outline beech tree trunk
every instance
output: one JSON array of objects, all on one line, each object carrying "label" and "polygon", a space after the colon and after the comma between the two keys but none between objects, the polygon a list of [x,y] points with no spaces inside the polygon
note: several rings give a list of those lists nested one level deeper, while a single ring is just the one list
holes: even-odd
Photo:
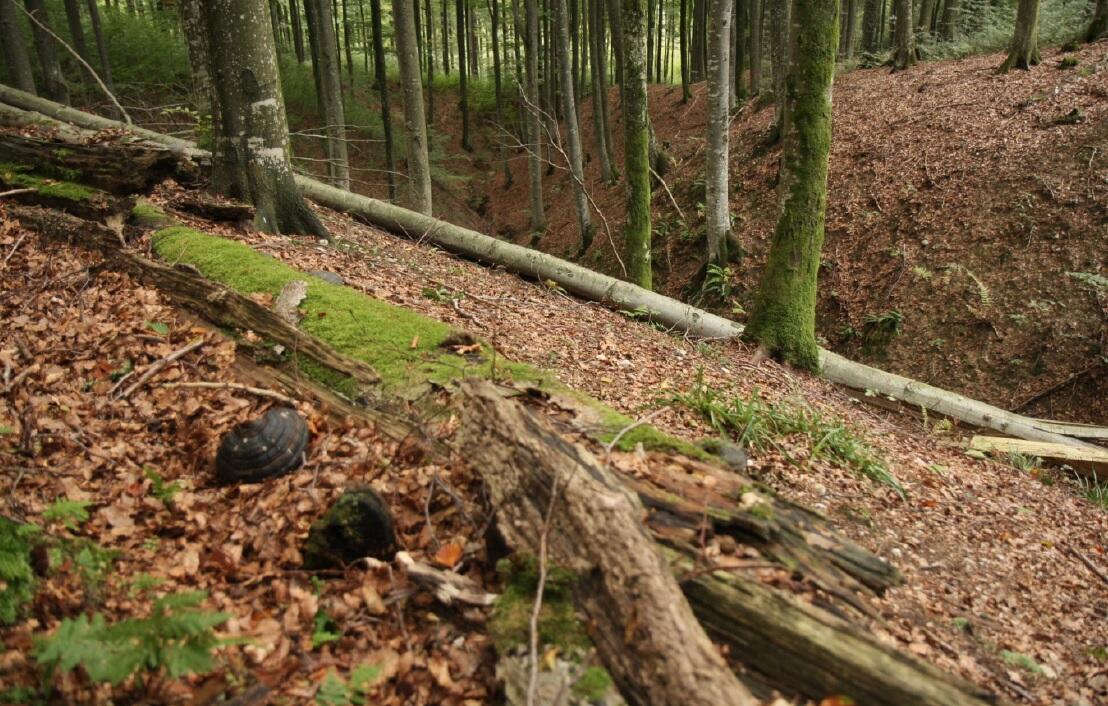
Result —
[{"label": "beech tree trunk", "polygon": [[880,50],[882,35],[882,19],[886,0],[865,0],[862,24],[862,49],[869,54],[875,54]]},{"label": "beech tree trunk", "polygon": [[[584,177],[582,144],[577,116],[577,107],[574,89],[573,69],[569,57],[562,51],[557,61],[560,72],[563,117],[566,139],[567,155],[572,184],[573,200],[580,241],[578,251],[579,256],[584,254],[591,245],[593,237],[588,198],[586,192]],[[570,46],[569,29],[569,19],[565,0],[552,0],[554,5],[554,18],[559,46],[566,47]]]},{"label": "beech tree trunk", "polygon": [[750,82],[750,93],[757,96],[760,92],[761,84],[762,62],[763,9],[765,0],[749,0],[750,19],[749,32]]},{"label": "beech tree trunk", "polygon": [[774,97],[774,141],[780,140],[786,130],[787,120],[785,80],[789,66],[790,14],[790,0],[766,0],[769,4],[769,17],[771,69]]},{"label": "beech tree trunk", "polygon": [[215,141],[212,184],[218,191],[253,204],[257,211],[255,223],[261,231],[282,234],[305,233],[326,237],[327,231],[298,191],[289,159],[288,132],[267,3],[262,0],[208,0],[204,5],[211,58],[211,73],[220,116],[220,129]]},{"label": "beech tree trunk", "polygon": [[1020,0],[1018,7],[1014,34],[1007,58],[998,69],[998,73],[1005,73],[1013,68],[1027,70],[1041,62],[1041,58],[1038,43],[1038,26],[1039,0]]},{"label": "beech tree trunk", "polygon": [[894,71],[903,70],[916,63],[916,53],[914,41],[912,10],[912,0],[894,0],[895,14],[894,47],[892,64]]},{"label": "beech tree trunk", "polygon": [[2,47],[7,79],[13,87],[35,95],[36,91],[30,60],[27,52],[22,29],[24,19],[18,6],[7,0],[0,0],[0,47]]},{"label": "beech tree trunk", "polygon": [[786,80],[787,119],[783,142],[781,169],[781,191],[784,202],[746,333],[777,358],[803,369],[819,370],[819,350],[815,335],[816,292],[820,255],[823,243],[828,163],[831,135],[831,92],[838,41],[838,0],[793,0],[793,30],[790,45],[790,64]]},{"label": "beech tree trunk", "polygon": [[1097,0],[1095,7],[1093,18],[1086,33],[1085,38],[1087,42],[1092,42],[1104,36],[1108,35],[1108,0]]},{"label": "beech tree trunk", "polygon": [[606,6],[608,17],[608,26],[611,31],[611,47],[614,64],[615,81],[622,89],[624,73],[624,45],[623,41],[624,31],[620,0],[606,0]]},{"label": "beech tree trunk", "polygon": [[409,197],[412,210],[429,216],[432,212],[432,187],[428,154],[427,134],[424,114],[420,67],[415,38],[415,21],[412,4],[419,0],[392,0],[395,37],[402,89],[407,150]]},{"label": "beech tree trunk", "polygon": [[459,94],[459,107],[461,112],[462,124],[461,147],[468,152],[472,152],[473,148],[470,139],[469,107],[467,85],[467,77],[469,70],[467,52],[467,33],[465,11],[465,0],[456,0],[456,40],[458,52]]},{"label": "beech tree trunk", "polygon": [[945,0],[940,25],[940,37],[945,41],[952,41],[955,37],[957,32],[957,28],[961,15],[961,0]]},{"label": "beech tree trunk", "polygon": [[305,60],[305,51],[302,25],[299,6],[297,0],[289,0],[289,10],[290,20],[293,38],[293,44],[298,63],[303,64]]},{"label": "beech tree trunk", "polygon": [[732,77],[729,61],[729,49],[731,34],[730,21],[732,13],[731,0],[709,0],[707,81],[708,79],[708,133],[707,137],[705,215],[707,229],[708,261],[721,266],[728,258],[727,246],[730,233],[729,187],[729,90]]},{"label": "beech tree trunk", "polygon": [[[80,9],[79,0],[64,0],[64,6],[72,47],[81,59],[91,67],[93,65],[85,38]],[[81,66],[80,71],[88,84],[96,86],[95,78],[87,72],[85,68]]]},{"label": "beech tree trunk", "polygon": [[[500,20],[500,9],[498,0],[489,0],[489,6],[491,30],[492,35],[491,40],[493,60],[495,103],[495,116],[497,127],[507,132],[507,127],[504,123],[502,75]],[[508,156],[507,142],[503,141],[500,150],[505,182],[504,189],[509,188],[513,182],[513,177]]]},{"label": "beech tree trunk", "polygon": [[650,154],[650,134],[645,71],[645,25],[644,0],[622,0],[623,60],[622,106],[624,135],[624,170],[627,186],[626,216],[624,231],[630,281],[646,289],[652,289]]},{"label": "beech tree trunk", "polygon": [[69,93],[55,48],[55,40],[51,35],[52,29],[44,0],[25,0],[26,11],[35,19],[30,22],[34,44],[39,63],[39,67],[42,74],[44,94],[50,99],[63,104],[69,104]]},{"label": "beech tree trunk", "polygon": [[602,181],[610,185],[616,183],[611,152],[611,133],[609,129],[606,52],[606,36],[602,0],[581,0],[588,5],[590,53],[590,67],[593,90],[593,115],[596,150],[600,164]]},{"label": "beech tree trunk", "polygon": [[842,35],[840,43],[840,55],[849,60],[853,58],[855,39],[856,16],[858,0],[845,0],[842,28]]},{"label": "beech tree trunk", "polygon": [[345,114],[342,95],[341,70],[331,0],[304,0],[307,11],[313,14],[313,21],[309,23],[310,32],[316,37],[313,63],[316,73],[317,84],[316,88],[324,124],[325,142],[328,172],[331,182],[338,188],[349,190],[350,186],[349,164],[345,128]]},{"label": "beech tree trunk", "polygon": [[382,26],[381,0],[370,0],[371,18],[374,33],[373,42],[374,64],[375,79],[379,97],[386,164],[385,168],[387,180],[389,201],[395,202],[397,197],[396,182],[396,165],[393,147],[391,116],[389,101]]},{"label": "beech tree trunk", "polygon": [[100,68],[100,77],[109,90],[114,92],[114,87],[110,61],[107,44],[103,33],[99,8],[96,0],[87,0],[87,7],[94,38],[96,44]]},{"label": "beech tree trunk", "polygon": [[213,97],[213,90],[210,71],[211,59],[208,42],[208,35],[201,7],[201,0],[180,0],[179,8],[183,35],[185,40],[190,68],[192,102],[194,107],[201,116],[211,116],[214,130],[218,130],[218,115],[214,114]]},{"label": "beech tree trunk", "polygon": [[680,44],[681,66],[682,102],[687,102],[691,96],[690,87],[690,54],[688,44],[688,0],[680,0]]},{"label": "beech tree trunk", "polygon": [[525,48],[526,74],[523,109],[525,113],[526,135],[528,158],[532,239],[533,243],[546,228],[546,223],[543,200],[541,151],[542,139],[542,118],[539,107],[540,103],[538,78],[539,70],[539,20],[537,0],[525,0],[526,28]]},{"label": "beech tree trunk", "polygon": [[434,72],[435,62],[434,58],[435,44],[435,23],[432,11],[431,0],[425,0],[425,8],[427,40],[426,56],[427,70],[427,96],[426,125],[432,125],[434,120]]},{"label": "beech tree trunk", "polygon": [[733,103],[737,105],[737,101],[745,98],[747,94],[746,80],[748,45],[746,38],[749,22],[748,13],[750,0],[734,0],[734,10],[733,14],[734,22],[735,45],[733,69],[734,77],[733,91],[734,99]]}]

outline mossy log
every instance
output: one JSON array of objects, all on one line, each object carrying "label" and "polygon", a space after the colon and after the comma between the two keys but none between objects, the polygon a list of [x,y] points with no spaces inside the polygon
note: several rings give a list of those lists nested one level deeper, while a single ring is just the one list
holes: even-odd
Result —
[{"label": "mossy log", "polygon": [[[431,242],[462,256],[497,265],[526,276],[550,281],[583,298],[628,310],[641,309],[649,311],[653,320],[691,335],[714,339],[739,337],[745,329],[737,323],[632,284],[590,270],[548,254],[510,243],[381,201],[338,189],[302,175],[295,178],[305,197],[395,233]],[[831,351],[819,349],[820,374],[832,382],[859,390],[869,390],[926,409],[930,414],[946,416],[968,424],[1029,440],[1085,446],[1081,439],[1098,438],[1108,432],[1105,428],[1032,419],[940,388],[851,361]],[[76,110],[0,84],[0,102],[89,129],[120,129],[165,145],[202,161],[211,157],[190,142]]]}]

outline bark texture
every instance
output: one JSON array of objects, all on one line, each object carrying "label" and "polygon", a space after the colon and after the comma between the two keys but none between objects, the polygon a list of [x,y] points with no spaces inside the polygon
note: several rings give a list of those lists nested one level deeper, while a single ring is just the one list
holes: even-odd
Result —
[{"label": "bark texture", "polygon": [[420,69],[415,32],[415,20],[412,3],[419,0],[392,0],[395,29],[395,37],[403,96],[408,166],[409,201],[413,210],[428,216],[432,214],[432,190]]},{"label": "bark texture", "polygon": [[257,210],[255,224],[263,231],[283,234],[302,233],[326,236],[328,232],[297,190],[289,157],[288,132],[267,3],[262,0],[209,0],[204,6],[211,56],[211,73],[220,115],[220,126],[215,141],[212,182],[217,190],[254,205]]},{"label": "bark texture", "polygon": [[543,202],[541,153],[542,135],[542,118],[539,107],[540,102],[539,93],[539,14],[536,0],[525,0],[526,31],[525,44],[525,54],[526,68],[525,75],[524,104],[528,160],[532,240],[547,229]]},{"label": "bark texture", "polygon": [[200,0],[180,0],[179,8],[182,31],[185,40],[189,63],[193,106],[201,116],[211,116],[213,128],[218,127],[218,116],[214,114],[213,93],[210,70],[210,55],[207,29],[204,19]]},{"label": "bark texture", "polygon": [[1038,26],[1039,0],[1020,0],[1018,7],[1013,38],[1009,50],[1008,56],[998,69],[998,73],[1005,73],[1014,68],[1026,70],[1042,61],[1038,45]]},{"label": "bark texture", "polygon": [[[558,58],[558,66],[560,74],[563,117],[565,131],[567,155],[572,182],[574,208],[576,213],[579,236],[579,254],[584,254],[592,244],[593,234],[584,178],[582,142],[578,123],[576,98],[574,89],[573,66],[563,51]],[[567,48],[570,44],[569,19],[565,0],[552,0],[554,4],[557,39],[560,46]]]},{"label": "bark texture", "polygon": [[55,38],[50,35],[53,31],[44,0],[25,0],[25,6],[32,19],[30,23],[32,35],[42,77],[44,94],[51,100],[65,104],[69,104],[69,95],[55,47]]},{"label": "bark texture", "polygon": [[94,38],[97,48],[98,57],[101,69],[100,74],[101,78],[110,91],[114,91],[111,67],[107,46],[101,24],[101,19],[97,0],[87,0],[87,7]]},{"label": "bark texture", "polygon": [[305,8],[312,16],[308,26],[314,37],[313,66],[317,81],[316,89],[324,128],[328,174],[331,181],[337,188],[350,189],[350,178],[348,154],[345,130],[345,115],[342,96],[341,73],[331,0],[305,0]]},{"label": "bark texture", "polygon": [[761,86],[762,62],[763,56],[762,44],[763,28],[763,12],[765,0],[749,0],[749,16],[750,20],[749,39],[750,74],[750,94],[755,95],[760,94]]},{"label": "bark texture", "polygon": [[787,116],[785,83],[790,61],[789,50],[790,28],[790,0],[765,0],[768,2],[771,64],[771,74],[773,83],[774,105],[774,140],[780,140],[786,131]]},{"label": "bark texture", "polygon": [[865,0],[862,23],[862,48],[866,53],[875,54],[881,49],[882,29],[882,16],[886,0]]},{"label": "bark texture", "polygon": [[627,187],[626,214],[624,232],[630,281],[648,290],[652,287],[650,156],[650,134],[645,71],[645,23],[644,0],[622,0],[623,52],[623,70],[622,103],[624,130],[624,169]]},{"label": "bark texture", "polygon": [[607,80],[605,15],[602,4],[603,0],[581,0],[588,5],[590,53],[591,54],[590,67],[593,90],[593,115],[597,154],[600,161],[601,177],[606,184],[614,184],[616,179],[611,152],[611,133],[609,129],[608,90]]},{"label": "bark texture", "polygon": [[[962,8],[962,0],[946,0],[943,4],[943,10],[940,22],[940,37],[945,41],[952,41],[956,36],[958,25],[960,21]],[[1105,0],[1100,0],[1102,5]]]},{"label": "bark texture", "polygon": [[489,382],[462,383],[464,421],[458,447],[482,473],[497,514],[498,526],[510,547],[537,554],[547,509],[554,494],[552,521],[546,540],[550,561],[579,575],[574,597],[588,618],[590,634],[606,666],[630,703],[645,706],[750,706],[757,703],[736,679],[694,617],[659,550],[641,523],[644,507],[595,457],[580,445],[568,443],[537,416],[520,405],[506,401]]},{"label": "bark texture", "polygon": [[19,8],[9,0],[0,0],[0,43],[2,47],[7,79],[14,87],[32,94],[36,92],[30,61],[26,48],[22,28],[25,21]]},{"label": "bark texture", "polygon": [[1097,0],[1094,11],[1094,15],[1086,32],[1085,38],[1087,42],[1092,42],[1104,36],[1108,35],[1108,0]]},{"label": "bark texture", "polygon": [[706,160],[705,218],[707,229],[708,257],[710,263],[722,264],[728,260],[727,246],[730,229],[729,193],[729,90],[732,77],[729,64],[730,22],[732,11],[731,0],[709,0],[707,77],[708,83],[708,126]]},{"label": "bark texture", "polygon": [[912,0],[894,0],[895,14],[896,12],[894,34],[893,71],[903,70],[916,63],[916,52],[914,41],[912,10]]},{"label": "bark texture", "polygon": [[831,89],[834,72],[839,28],[837,0],[793,0],[793,30],[790,45],[790,66],[786,80],[787,121],[783,141],[781,172],[781,191],[784,202],[746,333],[776,356],[800,368],[818,370],[819,350],[815,337],[816,286],[824,232],[827,174],[831,135]]}]

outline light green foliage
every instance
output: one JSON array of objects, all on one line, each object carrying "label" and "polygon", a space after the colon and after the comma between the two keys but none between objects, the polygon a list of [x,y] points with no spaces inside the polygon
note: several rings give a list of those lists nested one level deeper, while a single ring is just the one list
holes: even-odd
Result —
[{"label": "light green foliage", "polygon": [[1067,276],[1085,285],[1102,294],[1108,294],[1108,278],[1094,273],[1082,272],[1066,272]]},{"label": "light green foliage", "polygon": [[[916,34],[917,46],[922,59],[939,59],[960,58],[974,54],[998,52],[1007,49],[1012,39],[1017,3],[996,3],[989,0],[963,0],[955,40],[944,41],[927,33]],[[1086,29],[1089,17],[1090,4],[1082,0],[1041,0],[1038,26],[1039,44],[1043,46],[1063,44],[1082,34]]]},{"label": "light green foliage", "polygon": [[70,530],[75,530],[90,518],[87,509],[91,503],[86,501],[72,500],[65,498],[59,498],[42,513],[43,521],[60,523]]},{"label": "light green foliage", "polygon": [[30,169],[26,166],[7,163],[0,163],[0,176],[7,183],[16,188],[33,188],[42,196],[76,202],[88,200],[100,192],[94,189],[78,184],[67,181],[58,181],[48,178],[33,175],[29,173]]},{"label": "light green foliage", "polygon": [[50,676],[58,672],[67,673],[81,666],[91,681],[118,684],[137,672],[162,673],[173,679],[191,673],[207,673],[214,667],[212,651],[223,643],[212,630],[227,621],[229,614],[204,612],[198,608],[207,595],[203,591],[164,595],[154,600],[150,616],[143,618],[132,618],[109,624],[101,613],[64,620],[53,635],[39,640],[35,650],[35,658]]},{"label": "light green foliage", "polygon": [[597,666],[590,666],[573,685],[571,689],[575,696],[589,702],[599,702],[609,691],[613,685],[611,677],[603,667]]},{"label": "light green foliage", "polygon": [[313,632],[311,637],[312,647],[313,651],[325,644],[339,640],[342,636],[338,626],[333,619],[322,609],[318,609],[313,619]]},{"label": "light green foliage", "polygon": [[1026,473],[1030,473],[1039,469],[1042,465],[1042,460],[1038,457],[1018,452],[1010,452],[1007,456],[1008,463],[1013,467]]},{"label": "light green foliage", "polygon": [[33,546],[33,538],[40,530],[34,525],[16,523],[6,518],[0,517],[0,585],[5,586],[0,592],[0,625],[12,624],[22,613],[34,596],[35,579],[30,556]]},{"label": "light green foliage", "polygon": [[721,266],[717,264],[708,264],[702,290],[705,295],[713,297],[721,301],[725,301],[730,298],[733,293],[733,274],[730,266]]},{"label": "light green foliage", "polygon": [[792,436],[806,437],[814,459],[824,458],[841,467],[848,468],[893,488],[904,498],[905,492],[881,457],[840,420],[827,417],[802,402],[767,402],[756,392],[748,398],[735,397],[725,398],[705,383],[701,374],[690,391],[673,397],[673,402],[682,404],[697,412],[720,434],[730,437],[734,442],[758,450],[774,447],[779,439]]},{"label": "light green foliage", "polygon": [[[504,585],[503,592],[496,602],[489,623],[489,633],[498,651],[503,654],[518,645],[527,644],[530,632],[530,620],[539,579],[537,559],[533,556],[516,555],[498,562],[497,571]],[[563,652],[586,648],[591,644],[575,611],[572,593],[578,579],[573,573],[556,566],[548,565],[542,605],[538,623],[539,640],[541,644],[558,646]]]},{"label": "light green foliage", "polygon": [[320,706],[361,706],[368,703],[367,696],[369,691],[381,677],[382,672],[380,666],[367,663],[362,663],[351,672],[349,683],[345,682],[334,670],[330,671],[321,683],[316,695],[316,703]]},{"label": "light green foliage", "polygon": [[143,467],[144,476],[151,481],[150,493],[157,499],[162,502],[167,509],[173,509],[173,499],[177,493],[181,490],[180,484],[176,481],[168,483],[165,480],[155,469],[148,467]]},{"label": "light green foliage", "polygon": [[970,626],[970,622],[967,618],[961,617],[956,617],[951,620],[954,627],[958,630],[963,632],[969,630]]},{"label": "light green foliage", "polygon": [[883,313],[867,315],[864,321],[861,336],[864,350],[871,353],[883,353],[894,338],[900,335],[902,331],[904,318],[899,310],[894,309]]},{"label": "light green foliage", "polygon": [[1005,650],[1001,650],[1000,655],[1001,659],[1007,664],[1021,668],[1033,674],[1040,675],[1044,675],[1044,669],[1034,659],[1027,655],[1021,653]]}]

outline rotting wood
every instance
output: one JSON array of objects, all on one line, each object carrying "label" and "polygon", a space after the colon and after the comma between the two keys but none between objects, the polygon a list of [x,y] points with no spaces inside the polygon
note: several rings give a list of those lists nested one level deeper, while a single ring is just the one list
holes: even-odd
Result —
[{"label": "rotting wood", "polygon": [[1007,437],[975,436],[970,440],[969,449],[992,454],[1020,454],[1030,457],[1037,457],[1048,462],[1068,465],[1077,473],[1092,478],[1108,479],[1108,449],[1102,447],[1084,448],[1076,448],[1066,445],[1029,441]]},{"label": "rotting wood", "polygon": [[[576,595],[604,659],[635,660],[636,651],[656,644],[648,639],[635,643],[651,625],[649,582],[657,580],[652,569],[660,564],[681,579],[684,596],[713,638],[733,646],[732,656],[758,680],[817,701],[831,695],[847,695],[868,706],[981,706],[1003,702],[997,697],[886,646],[848,622],[754,580],[722,571],[702,571],[689,554],[665,549],[668,567],[659,559],[656,548],[641,548],[642,508],[611,472],[581,445],[569,442],[520,404],[502,398],[503,393],[487,382],[462,384],[462,426],[457,437],[457,448],[483,474],[501,530],[512,548],[535,552],[554,478],[562,492],[549,541],[552,560],[582,576]],[[680,643],[667,633],[652,633],[670,643],[662,647],[670,665]],[[635,703],[668,703],[659,696],[623,691]],[[623,665],[624,675],[649,668],[650,662]],[[620,588],[631,589],[635,595],[621,596]],[[676,703],[699,703],[689,696]]]},{"label": "rotting wood", "polygon": [[[701,338],[720,339],[740,337],[744,328],[737,323],[664,296],[552,256],[367,197],[338,189],[299,174],[295,179],[305,196],[321,204],[342,211],[385,230],[423,241],[429,241],[462,256],[504,267],[514,273],[554,282],[575,295],[622,309],[648,309],[652,320]],[[1027,439],[1088,447],[1081,439],[1108,436],[1108,428],[1053,422],[1046,424],[955,393],[852,361],[830,351],[820,349],[821,374],[829,381],[855,389],[870,390],[972,425]],[[76,110],[0,84],[0,101],[11,106],[91,129],[121,129],[203,160],[210,160],[210,155],[193,143]]]},{"label": "rotting wood", "polygon": [[575,599],[587,618],[590,636],[624,696],[630,703],[657,706],[694,706],[752,705],[756,701],[741,685],[698,624],[657,547],[640,522],[644,510],[635,495],[628,490],[583,447],[566,442],[538,417],[517,403],[506,401],[490,382],[465,382],[460,386],[463,411],[458,448],[483,476],[503,535],[512,549],[537,553],[546,508],[556,487],[553,524],[548,535],[549,560],[578,574]]}]

